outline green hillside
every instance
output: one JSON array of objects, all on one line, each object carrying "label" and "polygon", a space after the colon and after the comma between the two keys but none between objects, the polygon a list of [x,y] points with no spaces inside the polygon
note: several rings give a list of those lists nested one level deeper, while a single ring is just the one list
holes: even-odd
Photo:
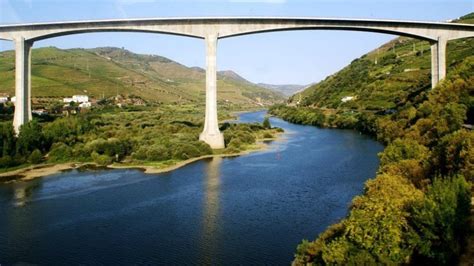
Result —
[{"label": "green hillside", "polygon": [[[474,240],[474,207],[472,203],[472,196],[474,177],[474,101],[474,38],[448,42],[447,78],[431,90],[429,64],[429,47],[427,43],[403,38],[399,38],[354,61],[347,67],[299,95],[293,96],[292,103],[301,102],[294,105],[274,105],[269,112],[291,122],[318,126],[354,129],[372,136],[386,145],[384,151],[379,153],[380,163],[376,177],[367,181],[363,194],[355,197],[350,205],[347,216],[320,233],[316,239],[304,240],[297,247],[293,265],[471,265],[473,260]],[[462,18],[462,22],[473,22],[474,13]],[[356,99],[342,104],[341,98],[352,95]],[[374,112],[366,109],[385,110]]]},{"label": "green hillside", "polygon": [[[114,96],[118,94],[125,95],[135,95],[152,102],[201,102],[205,96],[205,72],[199,68],[190,68],[161,56],[136,54],[120,48],[107,47],[91,49],[73,49],[63,50],[53,47],[33,49],[32,54],[32,97],[57,97],[70,96],[74,94],[87,94],[97,98]],[[218,75],[218,100],[240,104],[244,103],[255,104],[259,101],[263,103],[272,103],[283,99],[282,95],[260,87],[240,78],[235,79],[228,75]],[[14,96],[14,51],[0,52],[0,91]]]},{"label": "green hillside", "polygon": [[[400,37],[354,60],[351,64],[320,82],[310,87],[300,94],[296,94],[289,101],[293,103],[299,103],[304,106],[309,106],[325,108],[343,108],[377,110],[384,110],[397,107],[414,98],[424,91],[428,91],[431,87],[431,61],[430,46],[428,42],[404,37]],[[452,69],[459,65],[463,59],[474,54],[474,38],[448,41],[447,69]],[[474,15],[470,14],[461,18],[459,22],[466,23],[474,23]],[[341,99],[347,96],[353,96],[354,100],[343,103]]]}]

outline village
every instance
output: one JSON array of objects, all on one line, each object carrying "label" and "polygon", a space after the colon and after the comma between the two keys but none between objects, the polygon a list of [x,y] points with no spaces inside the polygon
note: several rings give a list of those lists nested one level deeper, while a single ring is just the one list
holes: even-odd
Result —
[{"label": "village", "polygon": [[[109,97],[101,96],[100,99],[86,95],[71,95],[73,96],[59,97],[32,97],[32,114],[36,116],[43,116],[51,114],[68,116],[83,112],[87,112],[92,109],[99,107],[110,106],[115,106],[121,108],[127,106],[142,106],[146,105],[146,101],[139,97],[134,95],[126,95],[128,96],[118,95]],[[4,115],[13,114],[16,100],[16,96],[11,96],[6,93],[0,93],[0,114]]]}]

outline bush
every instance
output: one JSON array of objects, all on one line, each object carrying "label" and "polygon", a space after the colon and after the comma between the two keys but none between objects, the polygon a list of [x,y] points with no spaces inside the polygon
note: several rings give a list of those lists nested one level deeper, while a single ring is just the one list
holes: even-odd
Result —
[{"label": "bush", "polygon": [[36,149],[41,150],[45,150],[49,147],[46,147],[44,137],[42,133],[42,128],[36,120],[33,120],[25,124],[20,127],[20,132],[17,141],[17,152],[22,155],[27,155]]},{"label": "bush", "polygon": [[12,157],[8,155],[1,157],[0,158],[0,168],[7,168],[15,166],[16,164]]},{"label": "bush", "polygon": [[147,159],[148,147],[146,146],[140,146],[137,151],[133,153],[133,158],[136,159],[141,160],[145,160]]},{"label": "bush", "polygon": [[149,147],[146,152],[146,159],[150,161],[162,161],[170,159],[170,153],[167,148],[163,145],[154,145],[150,147]]},{"label": "bush", "polygon": [[43,158],[42,152],[37,149],[36,149],[29,155],[28,159],[28,163],[29,162],[33,164],[37,164],[41,162]]},{"label": "bush", "polygon": [[15,153],[15,135],[13,127],[11,123],[3,123],[1,124],[0,125],[0,157],[3,156],[8,156],[6,155],[13,156]]},{"label": "bush", "polygon": [[266,131],[263,135],[263,138],[273,138],[274,137],[271,133],[267,132]]},{"label": "bush", "polygon": [[60,118],[50,123],[46,124],[43,130],[45,136],[47,140],[51,143],[57,142],[61,142],[70,144],[75,142],[78,136],[79,136],[90,130],[92,126],[89,121],[83,118],[79,117],[63,117],[65,118]]},{"label": "bush", "polygon": [[269,129],[271,128],[271,124],[269,118],[267,117],[265,117],[262,124],[265,129]]},{"label": "bush", "polygon": [[238,149],[239,151],[242,145],[242,141],[238,138],[232,138],[228,145],[229,148],[233,148],[238,151]]},{"label": "bush", "polygon": [[127,142],[116,138],[110,138],[107,140],[100,138],[87,143],[85,148],[90,152],[95,152],[101,155],[106,155],[110,157],[117,157],[121,159],[129,152],[130,148]]},{"label": "bush", "polygon": [[474,132],[469,132],[466,130],[460,130],[442,138],[439,144],[435,149],[433,157],[434,163],[437,167],[439,173],[443,175],[451,175],[459,172],[468,178],[474,178]]},{"label": "bush", "polygon": [[191,158],[200,156],[201,154],[198,148],[195,146],[191,144],[185,143],[180,143],[175,146],[173,151],[172,152],[172,157],[175,159],[181,160],[185,160]]},{"label": "bush", "polygon": [[101,166],[106,166],[112,163],[114,159],[106,155],[105,154],[101,155],[96,152],[93,152],[91,155],[91,157],[95,163],[96,163]]},{"label": "bush", "polygon": [[420,236],[417,243],[417,250],[418,256],[424,257],[424,261],[429,261],[433,264],[446,264],[455,263],[454,259],[460,252],[460,241],[467,232],[466,224],[470,213],[471,195],[470,185],[466,181],[463,176],[459,175],[451,178],[436,178],[433,183],[429,188],[423,201],[418,202],[412,209],[412,225]]},{"label": "bush", "polygon": [[397,139],[389,144],[382,153],[379,153],[380,161],[380,165],[383,166],[392,163],[398,162],[402,160],[412,159],[421,160],[426,160],[429,156],[429,150],[425,146],[418,144],[418,142],[414,140],[408,139]]},{"label": "bush", "polygon": [[60,142],[61,143],[54,143],[52,146],[50,151],[48,155],[48,160],[54,162],[61,162],[68,161],[72,159],[73,159],[73,153],[72,148],[65,144]]}]

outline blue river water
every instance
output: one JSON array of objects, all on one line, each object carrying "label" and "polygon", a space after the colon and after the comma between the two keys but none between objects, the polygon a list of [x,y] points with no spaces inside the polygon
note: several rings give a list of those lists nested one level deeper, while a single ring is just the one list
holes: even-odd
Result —
[{"label": "blue river water", "polygon": [[[43,265],[128,265],[132,264],[159,265],[287,265],[291,262],[297,245],[304,239],[313,239],[328,226],[344,217],[354,196],[363,192],[364,181],[375,176],[379,162],[376,154],[384,148],[379,143],[354,131],[320,128],[291,124],[276,118],[271,118],[272,125],[284,128],[286,132],[281,140],[271,142],[267,150],[233,158],[215,158],[198,161],[168,173],[156,174],[145,174],[139,170],[73,170],[26,182],[0,184],[0,266],[27,263]],[[244,122],[262,122],[266,112],[240,114],[240,120]]]}]

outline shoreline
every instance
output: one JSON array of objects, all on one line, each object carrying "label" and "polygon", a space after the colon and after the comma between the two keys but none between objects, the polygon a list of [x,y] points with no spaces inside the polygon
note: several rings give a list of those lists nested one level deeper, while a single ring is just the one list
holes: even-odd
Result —
[{"label": "shoreline", "polygon": [[[283,140],[282,136],[284,132],[276,134],[275,138],[267,139],[259,139],[250,149],[235,153],[226,154],[222,153],[205,155],[188,159],[183,161],[179,161],[171,165],[162,167],[156,166],[139,164],[135,165],[131,164],[130,165],[117,163],[105,166],[100,166],[106,169],[137,169],[142,171],[147,174],[156,174],[170,172],[197,161],[210,158],[219,157],[223,158],[228,157],[236,157],[256,152],[264,151],[269,149],[269,144],[263,142],[268,141],[278,141]],[[95,162],[68,162],[67,163],[51,164],[42,164],[30,166],[23,168],[5,172],[0,174],[0,184],[29,181],[38,178],[45,177],[63,172],[67,170],[71,170],[89,166],[100,167]],[[4,181],[1,179],[7,179]]]}]

